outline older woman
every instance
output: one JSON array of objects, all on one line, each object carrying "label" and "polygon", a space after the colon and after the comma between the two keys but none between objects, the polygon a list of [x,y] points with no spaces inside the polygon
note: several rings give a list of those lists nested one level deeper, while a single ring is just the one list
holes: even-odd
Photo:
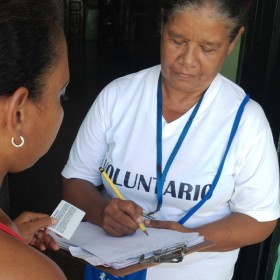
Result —
[{"label": "older woman", "polygon": [[[82,125],[71,151],[69,160],[63,171],[65,197],[86,211],[88,220],[101,226],[109,235],[120,236],[136,232],[141,212],[154,212],[155,221],[145,221],[147,226],[171,229],[186,232],[197,231],[207,239],[217,242],[210,252],[196,253],[186,256],[180,264],[162,264],[148,269],[146,275],[134,275],[136,279],[164,279],[225,280],[231,279],[240,247],[260,242],[272,233],[279,215],[279,181],[277,156],[268,122],[260,106],[248,98],[240,87],[218,74],[227,56],[233,49],[237,40],[244,31],[244,19],[247,8],[247,1],[217,0],[176,0],[164,2],[161,36],[161,65],[150,68],[115,80],[103,90],[94,103]],[[96,187],[103,183],[98,170],[99,165],[103,167],[129,202],[116,199],[110,188],[106,188],[110,200],[103,198]],[[104,279],[115,279],[108,275]]]},{"label": "older woman", "polygon": [[[31,166],[42,156],[46,153],[55,138],[63,118],[63,112],[60,102],[60,98],[64,93],[69,77],[66,42],[55,1],[47,0],[40,0],[39,5],[37,0],[0,0],[0,7],[0,154],[0,179],[1,183],[7,172],[19,172]],[[39,229],[52,225],[52,220],[48,215],[37,213],[26,212],[21,215],[13,222],[0,209],[0,260],[1,268],[0,279],[27,279],[31,280],[46,279],[66,279],[61,270],[49,259],[38,251],[27,244],[34,245],[43,250],[49,245],[54,248],[59,248],[44,230]]]}]

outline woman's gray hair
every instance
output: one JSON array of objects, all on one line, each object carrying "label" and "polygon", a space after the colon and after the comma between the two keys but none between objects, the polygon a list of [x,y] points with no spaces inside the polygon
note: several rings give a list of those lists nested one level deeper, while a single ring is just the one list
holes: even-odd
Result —
[{"label": "woman's gray hair", "polygon": [[179,13],[190,10],[203,10],[207,9],[210,15],[219,19],[226,24],[230,31],[229,37],[229,41],[232,42],[236,36],[241,27],[246,24],[247,16],[250,4],[250,0],[162,0],[162,12],[161,25],[164,26],[171,18]]}]

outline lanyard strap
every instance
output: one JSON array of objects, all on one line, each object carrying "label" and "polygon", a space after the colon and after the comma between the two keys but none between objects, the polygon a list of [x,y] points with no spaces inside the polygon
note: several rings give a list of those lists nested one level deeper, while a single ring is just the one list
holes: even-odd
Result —
[{"label": "lanyard strap", "polygon": [[241,104],[237,112],[231,131],[227,145],[227,146],[220,164],[217,172],[209,189],[201,201],[200,201],[194,206],[190,209],[184,217],[180,219],[178,223],[183,224],[209,199],[210,199],[212,195],[217,184],[223,169],[224,163],[233,140],[239,125],[241,117],[243,113],[245,105],[246,105],[249,100],[249,96],[247,95],[246,95]]},{"label": "lanyard strap", "polygon": [[168,172],[170,167],[188,132],[193,120],[195,117],[200,106],[202,101],[203,95],[202,96],[196,105],[191,115],[185,125],[178,139],[176,144],[173,149],[169,157],[165,167],[162,172],[162,84],[161,73],[158,80],[157,97],[157,181],[156,186],[158,203],[157,207],[157,211],[161,209],[162,204],[163,192],[163,186]]}]

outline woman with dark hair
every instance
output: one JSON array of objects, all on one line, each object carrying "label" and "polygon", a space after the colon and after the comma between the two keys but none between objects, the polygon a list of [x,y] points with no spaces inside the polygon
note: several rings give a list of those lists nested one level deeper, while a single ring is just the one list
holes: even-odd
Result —
[{"label": "woman with dark hair", "polygon": [[[279,215],[279,178],[276,151],[268,122],[261,107],[247,96],[239,86],[222,76],[219,72],[227,56],[234,48],[236,42],[244,31],[246,13],[248,9],[248,1],[218,0],[163,0],[161,38],[161,64],[115,80],[104,88],[93,104],[82,125],[72,148],[69,159],[62,173],[64,180],[64,197],[84,210],[88,220],[102,227],[111,236],[121,236],[134,233],[138,228],[142,212],[153,213],[155,220],[145,220],[146,226],[186,232],[199,232],[206,239],[215,241],[215,245],[207,251],[186,255],[181,263],[157,265],[140,274],[127,276],[127,279],[175,280],[230,280],[232,276],[240,247],[260,242],[272,233]],[[118,199],[103,179],[98,169],[102,166],[127,200]],[[116,279],[111,276],[93,269],[88,269],[87,279]],[[98,189],[102,184],[108,193],[106,199]]]},{"label": "woman with dark hair", "polygon": [[[60,18],[60,14],[55,0],[40,0],[39,5],[37,0],[0,0],[0,150],[0,183],[8,172],[19,172],[31,166],[48,151],[55,138],[63,118],[63,110],[60,103],[60,98],[64,93],[69,80],[69,74],[66,42]],[[35,279],[66,279],[57,265],[44,255],[27,244],[33,245],[43,251],[47,246],[58,250],[57,244],[50,237],[46,228],[56,222],[47,215],[39,213],[25,212],[13,221],[8,218],[4,212],[0,209],[0,260],[1,268],[0,279]]]}]

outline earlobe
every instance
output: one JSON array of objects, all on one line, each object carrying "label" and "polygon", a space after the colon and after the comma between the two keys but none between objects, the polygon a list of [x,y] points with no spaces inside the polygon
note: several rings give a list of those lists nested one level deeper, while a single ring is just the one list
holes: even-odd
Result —
[{"label": "earlobe", "polygon": [[236,36],[232,42],[230,44],[228,50],[228,55],[232,52],[234,48],[236,43],[242,34],[243,34],[245,30],[246,29],[242,26],[239,30]]},{"label": "earlobe", "polygon": [[14,92],[12,96],[9,97],[7,101],[6,114],[6,120],[7,128],[12,136],[12,137],[19,138],[21,135],[21,133],[25,117],[25,113],[26,105],[28,97],[28,92],[27,88],[23,87],[20,87]]}]

